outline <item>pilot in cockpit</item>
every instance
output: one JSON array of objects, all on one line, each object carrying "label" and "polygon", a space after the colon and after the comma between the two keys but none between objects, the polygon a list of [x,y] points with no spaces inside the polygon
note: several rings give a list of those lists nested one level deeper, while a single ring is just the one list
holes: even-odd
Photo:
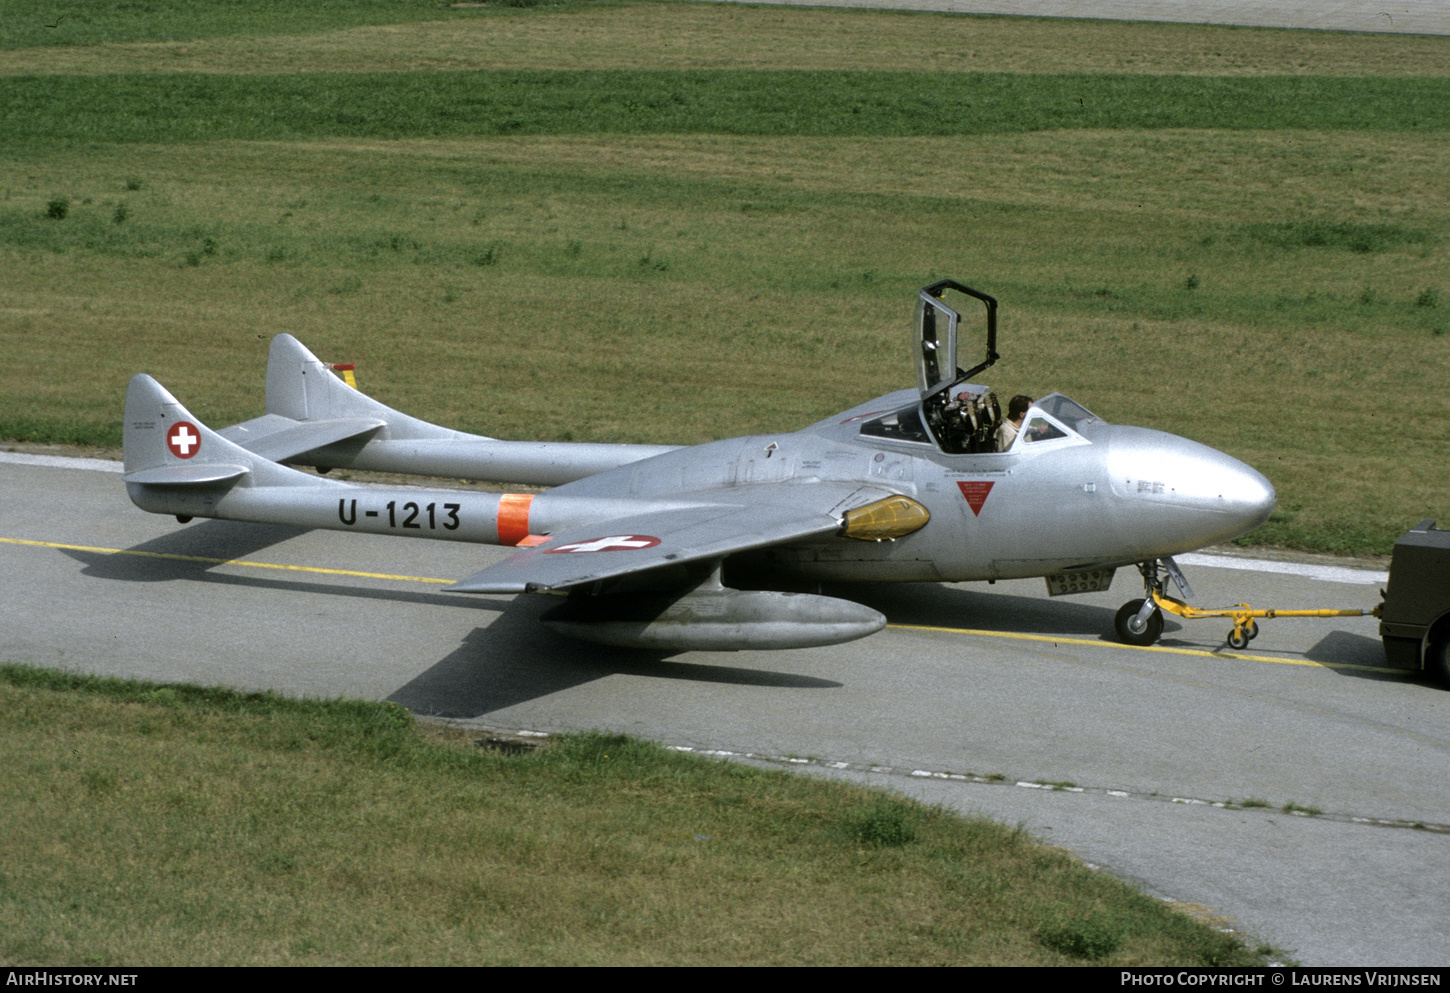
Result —
[{"label": "pilot in cockpit", "polygon": [[1008,415],[999,427],[996,434],[997,446],[997,451],[1004,452],[1010,448],[1020,429],[1027,411],[1034,402],[1032,398],[1024,395],[1016,395],[1010,401],[1008,407]]}]

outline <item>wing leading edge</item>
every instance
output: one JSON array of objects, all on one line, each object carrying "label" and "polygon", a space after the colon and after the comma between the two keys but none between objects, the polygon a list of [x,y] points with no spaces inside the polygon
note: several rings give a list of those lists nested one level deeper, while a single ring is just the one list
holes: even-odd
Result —
[{"label": "wing leading edge", "polygon": [[[567,529],[546,541],[477,573],[448,588],[454,592],[513,593],[568,589],[659,568],[723,558],[727,555],[799,540],[829,536],[841,531],[843,511],[890,495],[887,491],[852,485],[806,484],[782,487],[737,487],[706,495],[700,504],[629,516]],[[790,503],[782,502],[783,490],[790,491]]]}]

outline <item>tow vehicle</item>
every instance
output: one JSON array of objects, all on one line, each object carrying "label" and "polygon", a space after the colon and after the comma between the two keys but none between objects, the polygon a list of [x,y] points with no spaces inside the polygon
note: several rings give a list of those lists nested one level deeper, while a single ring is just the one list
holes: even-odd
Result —
[{"label": "tow vehicle", "polygon": [[1388,583],[1379,609],[1380,633],[1385,649],[1387,664],[1395,668],[1422,669],[1450,688],[1450,530],[1439,529],[1434,520],[1423,520],[1398,540],[1393,550]]}]

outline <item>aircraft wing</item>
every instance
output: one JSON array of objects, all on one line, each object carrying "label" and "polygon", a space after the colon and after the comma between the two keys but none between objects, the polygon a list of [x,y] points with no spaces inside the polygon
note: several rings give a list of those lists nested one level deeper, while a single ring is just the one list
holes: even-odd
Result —
[{"label": "aircraft wing", "polygon": [[[569,529],[447,588],[454,592],[515,593],[564,589],[661,567],[719,558],[727,555],[801,539],[831,535],[842,529],[841,512],[882,496],[884,492],[870,487],[811,485],[769,487],[769,495],[750,486],[730,490],[731,503],[704,503],[629,516]],[[769,502],[750,501],[749,496],[774,499]]]}]

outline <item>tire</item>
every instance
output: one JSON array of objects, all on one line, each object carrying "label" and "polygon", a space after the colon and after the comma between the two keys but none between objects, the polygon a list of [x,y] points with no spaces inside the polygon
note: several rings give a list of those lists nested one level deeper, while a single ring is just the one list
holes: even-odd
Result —
[{"label": "tire", "polygon": [[1247,639],[1251,641],[1257,637],[1259,633],[1259,628],[1255,621],[1251,620],[1246,630]]},{"label": "tire", "polygon": [[1450,689],[1450,630],[1445,630],[1438,633],[1428,646],[1424,659],[1424,665],[1427,675],[1436,680],[1445,688]]},{"label": "tire", "polygon": [[1247,647],[1252,636],[1246,631],[1241,635],[1237,629],[1233,629],[1230,633],[1227,639],[1229,646],[1236,650],[1242,650]]},{"label": "tire", "polygon": [[1163,627],[1162,612],[1156,608],[1146,621],[1142,631],[1134,632],[1129,627],[1129,623],[1135,618],[1145,602],[1143,598],[1126,602],[1119,610],[1115,618],[1115,630],[1119,639],[1127,644],[1141,647],[1151,645],[1157,641],[1161,635]]}]

